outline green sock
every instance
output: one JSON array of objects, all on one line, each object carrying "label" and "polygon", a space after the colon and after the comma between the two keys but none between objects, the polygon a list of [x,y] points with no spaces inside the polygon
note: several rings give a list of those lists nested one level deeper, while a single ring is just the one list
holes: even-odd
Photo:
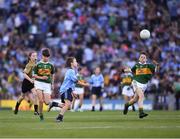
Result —
[{"label": "green sock", "polygon": [[143,108],[139,108],[139,112],[140,114],[143,113]]},{"label": "green sock", "polygon": [[128,102],[124,105],[129,106],[130,106],[134,104],[135,103]]}]

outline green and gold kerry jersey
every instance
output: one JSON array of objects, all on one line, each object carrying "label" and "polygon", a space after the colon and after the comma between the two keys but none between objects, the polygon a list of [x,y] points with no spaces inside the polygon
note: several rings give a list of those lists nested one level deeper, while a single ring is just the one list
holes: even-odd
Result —
[{"label": "green and gold kerry jersey", "polygon": [[[84,80],[84,77],[80,74],[77,75],[78,80]],[[77,84],[76,83],[76,87],[81,88],[83,88],[81,85]]]},{"label": "green and gold kerry jersey", "polygon": [[122,86],[131,85],[133,78],[133,77],[132,73],[124,73],[121,75],[122,81],[122,83],[121,81]]},{"label": "green and gold kerry jersey", "polygon": [[134,77],[133,75],[133,80],[135,80],[143,84],[146,84],[152,77],[155,71],[155,66],[152,64],[148,63],[144,64],[138,63],[133,66],[131,70],[132,70]]},{"label": "green and gold kerry jersey", "polygon": [[55,70],[54,72],[54,67],[51,63],[47,62],[43,62],[41,61],[38,63],[37,64],[34,68],[34,74],[38,75],[39,76],[46,76],[49,78],[47,80],[37,79],[35,80],[47,83],[51,83],[52,81],[52,74],[54,74]]}]

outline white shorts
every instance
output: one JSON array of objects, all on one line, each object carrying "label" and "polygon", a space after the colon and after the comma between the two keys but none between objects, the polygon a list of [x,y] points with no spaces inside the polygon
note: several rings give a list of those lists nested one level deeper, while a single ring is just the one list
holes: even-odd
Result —
[{"label": "white shorts", "polygon": [[43,93],[51,94],[51,85],[52,84],[43,82],[37,81],[35,79],[34,86],[36,90],[38,89],[43,91]]},{"label": "white shorts", "polygon": [[129,97],[133,96],[134,94],[132,87],[128,86],[124,86],[122,90],[122,94]]},{"label": "white shorts", "polygon": [[147,84],[143,84],[138,82],[134,80],[132,82],[133,89],[135,92],[137,88],[143,89],[142,90],[144,93],[147,87]]},{"label": "white shorts", "polygon": [[79,87],[75,87],[74,93],[79,95],[84,93],[84,88]]}]

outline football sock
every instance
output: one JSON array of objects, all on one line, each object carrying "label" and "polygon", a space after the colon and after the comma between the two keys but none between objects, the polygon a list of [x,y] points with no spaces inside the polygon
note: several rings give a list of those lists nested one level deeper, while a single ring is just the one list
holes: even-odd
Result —
[{"label": "football sock", "polygon": [[18,108],[20,104],[18,101],[16,104],[16,108]]},{"label": "football sock", "polygon": [[95,111],[95,106],[92,106],[92,110],[90,111]]},{"label": "football sock", "polygon": [[103,107],[101,105],[99,110],[102,111],[103,109]]},{"label": "football sock", "polygon": [[52,106],[57,107],[59,107],[59,103],[56,102],[52,102]]},{"label": "football sock", "polygon": [[143,108],[139,108],[139,112],[140,114],[143,113]]},{"label": "football sock", "polygon": [[134,104],[133,102],[128,102],[124,105],[129,106],[130,106]]},{"label": "football sock", "polygon": [[62,120],[63,119],[63,115],[59,114],[58,116],[59,117],[57,118]]},{"label": "football sock", "polygon": [[34,105],[34,111],[37,112],[38,112],[38,105]]}]

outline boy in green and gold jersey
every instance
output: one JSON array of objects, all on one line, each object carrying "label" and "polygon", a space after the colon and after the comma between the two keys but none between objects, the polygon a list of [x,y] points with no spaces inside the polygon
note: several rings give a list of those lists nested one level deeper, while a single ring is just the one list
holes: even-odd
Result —
[{"label": "boy in green and gold jersey", "polygon": [[[78,84],[76,84],[74,92],[74,94],[76,94],[79,100],[78,109],[75,108],[75,102],[76,98],[73,99],[72,106],[72,111],[76,111],[77,110],[81,112],[83,111],[81,108],[83,103],[84,97],[84,87]],[[77,76],[78,80],[82,81],[80,82],[85,82],[83,75],[83,68],[78,68],[78,72]]]},{"label": "boy in green and gold jersey", "polygon": [[35,80],[34,85],[37,92],[38,97],[39,101],[39,110],[40,120],[43,120],[44,118],[42,113],[43,111],[43,104],[44,102],[47,106],[50,103],[51,99],[51,94],[54,84],[54,67],[49,61],[50,54],[50,50],[48,48],[44,48],[42,51],[42,58],[40,62],[38,62],[34,68],[34,76]]},{"label": "boy in green and gold jersey", "polygon": [[153,64],[151,63],[147,63],[147,54],[144,52],[142,52],[140,53],[139,62],[133,66],[131,70],[133,73],[133,79],[132,83],[133,89],[135,93],[134,97],[127,103],[125,105],[124,109],[123,114],[127,114],[128,110],[128,107],[132,105],[136,102],[138,102],[139,110],[139,118],[142,118],[147,116],[149,115],[143,112],[143,107],[144,93],[147,87],[147,85],[149,81],[150,80],[157,69],[158,67],[158,63],[154,61],[153,60]]},{"label": "boy in green and gold jersey", "polygon": [[[122,94],[124,98],[125,103],[126,103],[133,98],[134,94],[134,92],[132,86],[131,86],[133,78],[133,74],[131,73],[131,69],[128,67],[127,66],[124,70],[124,72],[121,76],[122,80],[121,84],[122,88]],[[136,106],[132,105],[132,110],[135,111],[135,107]]]}]

